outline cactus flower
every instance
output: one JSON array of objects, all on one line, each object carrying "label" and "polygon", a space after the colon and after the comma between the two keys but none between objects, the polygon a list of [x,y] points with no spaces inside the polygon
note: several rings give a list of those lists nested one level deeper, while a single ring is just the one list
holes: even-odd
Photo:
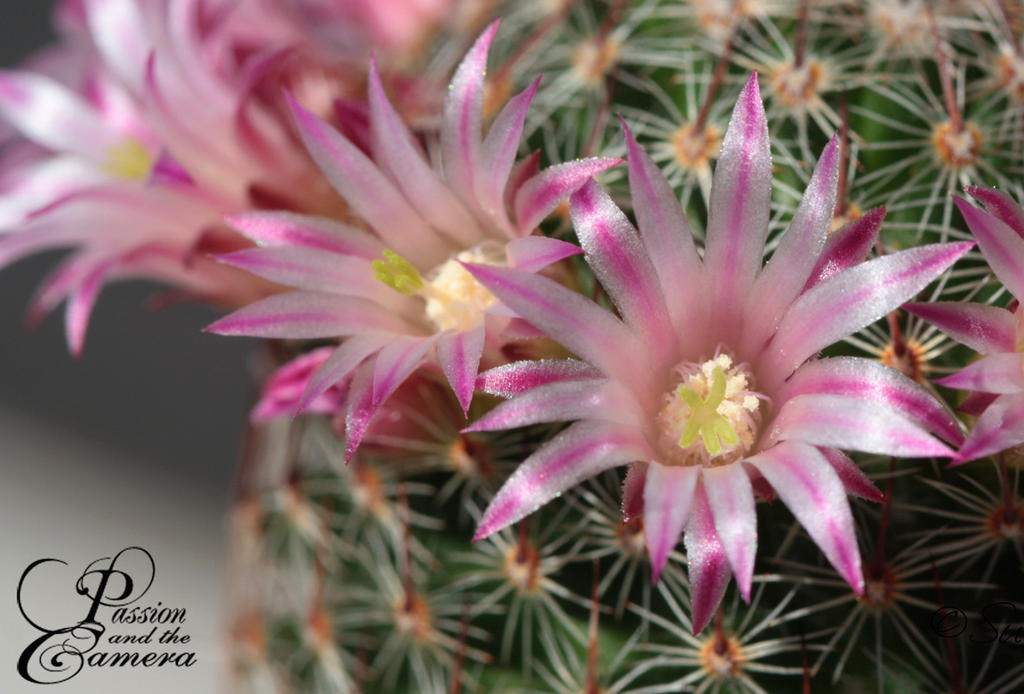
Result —
[{"label": "cactus flower", "polygon": [[223,261],[277,283],[297,288],[254,303],[216,322],[207,330],[222,334],[288,338],[347,338],[313,375],[298,408],[300,412],[333,385],[351,375],[346,418],[347,457],[351,459],[379,406],[425,361],[439,364],[464,410],[468,410],[484,349],[517,321],[461,264],[468,261],[535,271],[579,251],[577,246],[530,233],[560,202],[592,176],[620,162],[613,159],[592,158],[556,165],[539,172],[535,156],[514,166],[522,128],[537,82],[511,100],[496,117],[485,139],[481,136],[484,80],[488,50],[497,29],[497,21],[482,34],[455,72],[443,112],[439,168],[432,166],[386,96],[375,65],[371,65],[369,89],[371,159],[342,134],[297,104],[292,104],[298,129],[314,160],[356,214],[369,225],[371,232],[327,219],[283,213],[255,213],[232,218],[233,225],[261,247],[221,256]]},{"label": "cactus flower", "polygon": [[704,628],[734,575],[742,596],[749,601],[757,546],[755,491],[778,496],[794,514],[842,577],[860,594],[864,581],[847,492],[877,499],[881,496],[841,449],[904,457],[952,456],[954,446],[963,439],[952,414],[919,385],[880,363],[854,357],[818,358],[818,351],[875,321],[927,286],[972,246],[969,242],[922,246],[864,262],[865,242],[879,229],[883,211],[868,213],[837,236],[826,238],[836,198],[839,154],[835,138],[824,150],[797,211],[768,264],[762,268],[769,218],[772,167],[765,113],[754,74],[738,97],[714,175],[704,253],[699,253],[683,212],[665,179],[626,128],[630,191],[640,233],[596,183],[588,182],[570,197],[572,220],[588,262],[617,311],[611,311],[545,277],[514,268],[466,263],[473,276],[509,308],[575,354],[578,359],[519,362],[483,373],[477,383],[482,390],[510,398],[470,426],[469,431],[499,430],[543,422],[575,422],[523,462],[492,501],[479,524],[476,540],[493,534],[589,477],[611,467],[638,462],[642,467],[642,508],[655,581],[682,532],[688,556],[695,632]]},{"label": "cactus flower", "polygon": [[1015,298],[1013,310],[979,303],[949,302],[910,304],[907,309],[934,324],[953,338],[978,352],[982,357],[960,371],[936,382],[947,387],[972,392],[964,408],[980,416],[954,460],[957,464],[995,454],[1024,443],[1024,310],[1020,305],[1024,292],[1024,210],[1005,193],[989,188],[968,187],[967,192],[985,205],[989,211],[982,210],[959,198],[956,202],[982,253],[997,277]]}]

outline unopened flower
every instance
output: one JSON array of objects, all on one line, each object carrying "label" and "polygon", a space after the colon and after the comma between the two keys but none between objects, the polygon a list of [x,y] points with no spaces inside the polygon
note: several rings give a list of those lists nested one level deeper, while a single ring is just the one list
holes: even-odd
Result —
[{"label": "unopened flower", "polygon": [[538,173],[535,156],[514,166],[524,120],[537,83],[512,99],[496,117],[486,138],[481,136],[483,84],[488,50],[498,26],[495,22],[475,43],[453,77],[443,115],[438,170],[430,164],[386,96],[375,66],[371,66],[369,87],[371,159],[346,137],[297,104],[293,105],[298,128],[313,158],[348,204],[371,227],[371,232],[326,219],[283,213],[258,213],[232,218],[233,226],[261,246],[222,257],[225,262],[298,290],[276,295],[246,307],[213,324],[208,330],[222,334],[301,339],[346,338],[310,379],[300,411],[340,380],[351,376],[346,419],[347,457],[352,457],[378,407],[427,359],[439,364],[464,410],[469,407],[479,366],[488,346],[500,346],[499,335],[511,326],[537,334],[500,307],[496,298],[462,267],[467,262],[499,265],[534,271],[580,251],[576,246],[530,233],[564,198],[595,174],[616,164],[617,160],[596,158],[555,165]]},{"label": "unopened flower", "polygon": [[880,363],[854,358],[816,359],[818,351],[874,321],[928,285],[971,247],[970,242],[924,246],[868,261],[825,242],[836,196],[838,149],[835,139],[825,150],[801,204],[767,267],[762,266],[771,192],[771,161],[765,116],[754,75],[738,98],[714,176],[705,251],[700,257],[677,200],[662,175],[628,133],[630,188],[640,234],[596,183],[587,183],[570,198],[574,224],[590,265],[622,318],[547,278],[512,268],[466,264],[475,277],[515,312],[577,355],[580,360],[521,362],[482,375],[482,389],[512,398],[469,427],[473,430],[498,430],[546,421],[576,421],[523,463],[486,510],[475,537],[483,538],[516,521],[583,480],[615,465],[646,462],[643,507],[648,549],[656,576],[684,529],[694,602],[694,627],[699,631],[711,616],[733,574],[744,597],[749,598],[757,544],[754,492],[774,490],[857,593],[863,589],[863,575],[846,493],[864,489],[865,478],[839,448],[904,457],[950,456],[954,452],[932,434],[958,444],[962,437],[953,416],[922,387]]},{"label": "unopened flower", "polygon": [[981,354],[982,358],[953,375],[937,381],[940,385],[971,392],[989,401],[957,455],[956,462],[963,462],[991,455],[1024,443],[1024,309],[1019,305],[1024,293],[1024,210],[1004,193],[993,189],[970,187],[966,190],[988,208],[986,212],[959,198],[956,202],[982,253],[997,277],[1016,300],[1014,310],[978,303],[946,302],[910,304],[907,309],[932,323],[955,339]]}]

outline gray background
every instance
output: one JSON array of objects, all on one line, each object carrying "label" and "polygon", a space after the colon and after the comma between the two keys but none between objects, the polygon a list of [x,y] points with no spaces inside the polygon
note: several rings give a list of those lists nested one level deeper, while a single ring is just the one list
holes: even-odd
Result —
[{"label": "gray background", "polygon": [[[32,333],[23,328],[24,310],[37,284],[60,253],[32,258],[0,271],[0,550],[0,691],[11,694],[41,691],[18,677],[14,668],[19,652],[36,635],[17,612],[14,596],[18,578],[29,563],[44,556],[69,560],[67,575],[49,575],[34,587],[48,596],[47,609],[53,620],[81,619],[86,603],[73,593],[73,581],[86,563],[136,543],[150,549],[157,563],[157,580],[143,602],[185,607],[200,664],[191,670],[88,671],[48,692],[214,692],[219,674],[219,645],[225,517],[230,481],[253,392],[249,371],[253,342],[206,335],[199,330],[218,314],[200,306],[180,306],[149,315],[142,303],[159,288],[141,283],[111,285],[102,293],[89,329],[84,355],[76,363],[66,351],[61,310]],[[52,39],[49,17],[52,0],[5,0],[0,3],[0,66],[13,67],[32,51]]]}]

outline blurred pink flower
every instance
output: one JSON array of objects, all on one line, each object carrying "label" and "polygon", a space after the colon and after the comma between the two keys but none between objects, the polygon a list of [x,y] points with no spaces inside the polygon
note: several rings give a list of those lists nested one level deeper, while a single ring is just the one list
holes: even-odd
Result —
[{"label": "blurred pink flower", "polygon": [[472,275],[516,313],[573,352],[580,360],[517,362],[480,375],[480,389],[509,398],[465,431],[500,430],[543,422],[576,421],[522,463],[492,501],[479,524],[476,539],[492,535],[585,479],[613,466],[636,463],[625,485],[626,506],[641,505],[655,578],[684,530],[697,632],[709,621],[733,574],[744,599],[749,600],[757,543],[755,492],[778,494],[847,582],[859,594],[865,586],[847,492],[879,500],[879,493],[840,448],[905,457],[951,456],[954,452],[932,434],[957,445],[963,438],[951,413],[918,384],[876,361],[847,357],[817,359],[818,351],[878,319],[929,284],[970,248],[970,242],[925,246],[862,262],[885,211],[876,209],[827,239],[836,197],[839,157],[836,139],[824,150],[802,201],[769,264],[761,268],[769,219],[772,170],[767,126],[755,74],[738,97],[714,175],[704,254],[699,254],[683,212],[668,182],[627,130],[630,190],[640,234],[601,188],[591,181],[571,196],[571,215],[589,264],[621,316],[544,277],[513,268],[466,264]]},{"label": "blurred pink flower", "polygon": [[[71,248],[72,253],[41,287],[30,312],[33,317],[47,313],[66,298],[68,345],[74,354],[81,350],[89,314],[104,281],[143,276],[176,285],[188,294],[227,304],[243,303],[267,292],[267,284],[207,259],[206,250],[226,251],[249,244],[221,222],[223,215],[269,204],[304,209],[325,209],[339,204],[294,136],[286,116],[266,94],[279,93],[281,80],[294,87],[295,68],[303,36],[279,14],[251,9],[273,6],[265,0],[201,2],[197,0],[71,0],[60,5],[57,17],[63,36],[61,44],[36,57],[23,69],[0,72],[0,121],[7,123],[0,169],[0,227],[9,233],[0,239],[0,268],[27,255],[52,248]],[[239,22],[236,15],[250,12],[250,21]]]},{"label": "blurred pink flower", "polygon": [[261,247],[222,256],[222,261],[297,290],[265,298],[218,321],[207,329],[222,334],[296,339],[347,338],[312,377],[298,409],[303,410],[330,387],[351,375],[346,422],[347,456],[352,457],[378,407],[426,360],[439,364],[464,410],[469,407],[479,366],[488,346],[496,350],[512,329],[535,337],[536,332],[513,317],[461,266],[463,262],[481,262],[535,271],[580,251],[575,245],[531,234],[540,222],[568,195],[595,174],[617,164],[619,160],[594,158],[556,165],[539,172],[536,154],[515,166],[523,123],[538,82],[510,100],[496,117],[486,137],[482,136],[482,103],[487,54],[497,28],[496,22],[478,39],[454,74],[443,111],[437,168],[432,165],[385,95],[375,64],[371,65],[369,91],[369,140],[372,160],[352,141],[296,103],[292,105],[300,134],[323,173],[372,232],[327,219],[279,212],[233,216],[232,225]]},{"label": "blurred pink flower", "polygon": [[[299,356],[276,369],[265,382],[261,395],[251,414],[253,421],[264,421],[294,413],[313,373],[322,366],[334,350],[329,347],[322,347]],[[342,384],[337,384],[322,393],[307,405],[306,412],[332,414],[339,409],[344,401],[345,389]]]},{"label": "blurred pink flower", "polygon": [[978,303],[950,302],[909,304],[904,308],[932,323],[956,340],[979,352],[982,357],[957,373],[936,382],[947,387],[972,392],[963,409],[980,416],[956,457],[956,464],[995,454],[1024,443],[1024,310],[1020,307],[1024,294],[1024,210],[1005,193],[992,189],[969,187],[966,191],[988,208],[987,213],[962,199],[956,201],[983,254],[996,276],[1015,298],[1014,306],[1008,309]]},{"label": "blurred pink flower", "polygon": [[351,50],[375,46],[398,52],[408,52],[416,49],[435,25],[442,21],[455,4],[455,0],[283,0],[295,8],[300,16],[311,28],[332,44]]}]

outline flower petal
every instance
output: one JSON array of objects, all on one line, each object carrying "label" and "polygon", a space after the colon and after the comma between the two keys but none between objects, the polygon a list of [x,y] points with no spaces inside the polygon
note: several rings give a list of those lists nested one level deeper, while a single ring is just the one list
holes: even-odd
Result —
[{"label": "flower petal", "polygon": [[375,60],[371,60],[369,79],[369,96],[371,133],[375,158],[390,175],[405,196],[428,223],[457,244],[472,246],[479,242],[482,233],[473,217],[435,172],[419,150],[407,128],[385,95]]},{"label": "flower petal", "polygon": [[959,412],[974,416],[978,416],[1000,396],[996,394],[976,392],[967,395],[957,408]]},{"label": "flower petal", "polygon": [[627,424],[636,422],[636,416],[629,416],[638,409],[607,379],[589,379],[546,384],[533,389],[512,399],[500,404],[465,429],[462,433],[503,430],[543,423],[584,419],[602,419]]},{"label": "flower petal", "polygon": [[731,577],[729,562],[723,545],[715,529],[715,520],[709,505],[703,483],[698,483],[684,535],[684,544],[687,556],[692,608],[693,634],[699,634],[710,620],[721,602]]},{"label": "flower petal", "polygon": [[977,241],[983,255],[996,275],[1015,297],[1024,299],[1024,238],[1004,222],[996,217],[977,208],[961,198],[956,198],[955,201],[970,230]]},{"label": "flower petal", "polygon": [[61,84],[45,76],[21,71],[0,71],[0,116],[33,142],[53,150],[77,154],[100,166],[108,164],[111,149],[124,140],[99,114],[76,94]]},{"label": "flower petal", "polygon": [[650,451],[644,439],[631,427],[624,427],[604,422],[587,421],[577,423],[559,434],[523,462],[501,488],[486,510],[473,539],[480,540],[525,517],[552,499],[580,482],[609,468],[636,460],[649,459]]},{"label": "flower petal", "polygon": [[811,362],[799,369],[785,384],[776,399],[777,406],[781,408],[793,397],[809,394],[839,395],[875,404],[879,407],[906,417],[957,446],[964,438],[955,415],[938,399],[917,383],[896,371],[876,361],[857,357],[836,357]]},{"label": "flower petal", "polygon": [[818,449],[833,468],[838,476],[847,492],[868,500],[880,503],[885,497],[853,461],[848,455],[834,448],[824,447]]},{"label": "flower petal", "polygon": [[[267,378],[258,402],[251,412],[251,419],[255,422],[263,422],[296,412],[296,406],[315,371],[320,368],[334,350],[330,347],[321,347],[299,356],[278,368]],[[307,411],[324,413],[336,411],[342,404],[343,400],[338,392],[328,392],[329,386],[310,401]]]},{"label": "flower petal", "polygon": [[365,154],[335,129],[311,113],[289,96],[289,103],[300,135],[315,162],[333,186],[360,217],[366,220],[381,237],[387,246],[404,257],[413,258],[424,267],[432,267],[443,261],[448,255],[445,245],[422,219],[390,181]]},{"label": "flower petal", "polygon": [[838,395],[811,395],[799,395],[784,403],[767,434],[767,444],[779,440],[795,440],[818,446],[826,446],[901,457],[950,457],[954,452],[909,419],[888,408],[880,408],[877,403]]},{"label": "flower petal", "polygon": [[807,282],[823,251],[836,200],[839,168],[839,150],[837,137],[833,137],[820,157],[801,202],[770,261],[756,281],[753,290],[754,300],[748,303],[744,329],[746,349],[759,350],[770,337],[779,320]]},{"label": "flower petal", "polygon": [[382,348],[374,361],[372,404],[374,408],[379,407],[406,379],[419,365],[436,341],[436,337],[417,337],[402,336],[391,338],[386,346]]},{"label": "flower petal", "polygon": [[644,489],[646,485],[646,474],[648,467],[648,463],[638,461],[629,464],[622,487],[621,513],[622,517],[622,523],[627,523],[643,516]]},{"label": "flower petal", "polygon": [[1024,392],[1024,354],[1013,352],[988,355],[952,375],[936,380],[938,384],[953,389],[1001,394]]},{"label": "flower petal", "polygon": [[204,331],[225,335],[243,335],[272,338],[307,339],[335,337],[369,331],[404,333],[407,329],[401,320],[382,311],[378,305],[362,299],[318,292],[294,291],[271,296],[244,307],[208,326]]},{"label": "flower petal", "polygon": [[309,378],[294,410],[296,415],[308,410],[312,403],[333,386],[345,378],[368,357],[378,351],[391,340],[391,336],[367,335],[357,335],[344,341],[339,347],[332,352]]},{"label": "flower petal", "polygon": [[378,409],[373,402],[373,383],[374,361],[366,361],[354,371],[348,394],[347,408],[345,420],[345,461],[347,465],[354,456]]},{"label": "flower petal", "polygon": [[1024,443],[1024,394],[1001,395],[982,412],[964,444],[955,456],[954,465],[995,454]]},{"label": "flower petal", "polygon": [[552,238],[534,235],[514,239],[506,245],[507,260],[510,267],[530,272],[535,272],[565,258],[580,254],[584,251],[579,246]]},{"label": "flower petal", "polygon": [[597,174],[619,164],[623,160],[598,157],[593,157],[559,164],[551,166],[523,182],[517,191],[514,198],[515,221],[520,235],[526,235],[532,232],[564,199]]},{"label": "flower petal", "polygon": [[488,26],[470,49],[458,67],[449,86],[448,95],[443,108],[441,131],[441,147],[443,167],[448,182],[467,204],[475,203],[475,182],[481,162],[480,155],[482,128],[483,86],[489,49],[498,27],[498,20]]},{"label": "flower petal", "polygon": [[500,226],[511,231],[512,225],[506,210],[505,195],[520,143],[526,116],[530,104],[540,83],[540,76],[527,89],[510,99],[495,119],[482,145],[481,157],[487,168],[486,174],[477,178],[476,185],[476,194],[484,213],[495,219]]},{"label": "flower petal", "polygon": [[982,354],[997,352],[1008,352],[1016,350],[1015,341],[1016,320],[1011,312],[1003,308],[978,303],[958,302],[935,302],[931,303],[912,303],[904,304],[903,308],[933,324],[955,340]]},{"label": "flower petal", "polygon": [[993,188],[987,188],[975,186],[967,186],[965,191],[984,204],[990,214],[1001,220],[1024,238],[1024,211],[1018,203],[1006,193]]},{"label": "flower petal", "polygon": [[716,467],[706,468],[702,470],[705,491],[714,520],[715,529],[724,549],[742,597],[749,603],[757,544],[757,522],[753,491],[748,474],[740,462]]},{"label": "flower petal", "polygon": [[875,241],[887,211],[884,206],[870,210],[829,235],[819,258],[804,288],[805,291],[825,280],[863,261],[868,254]]},{"label": "flower petal", "polygon": [[636,343],[624,324],[607,311],[588,299],[545,277],[517,270],[490,265],[464,265],[473,276],[511,309],[567,348],[606,373],[614,374],[637,365],[628,363]]},{"label": "flower petal", "polygon": [[373,260],[380,258],[384,247],[379,241],[365,231],[336,222],[328,218],[303,215],[283,211],[265,212],[261,211],[227,217],[226,221],[236,230],[260,246],[276,246],[293,245],[345,255],[352,255]]},{"label": "flower petal", "polygon": [[438,360],[465,414],[469,408],[476,385],[477,376],[485,342],[485,321],[479,321],[473,328],[459,332],[450,332],[440,336],[437,345]]},{"label": "flower petal", "polygon": [[647,471],[643,495],[644,527],[652,570],[652,582],[656,583],[671,551],[676,545],[688,519],[699,475],[699,469],[693,466],[685,467],[650,464]]},{"label": "flower petal", "polygon": [[99,262],[81,280],[79,284],[68,295],[65,311],[65,330],[69,352],[76,358],[80,357],[84,347],[85,334],[91,314],[106,277],[114,265],[110,262]]},{"label": "flower petal", "polygon": [[820,452],[808,445],[794,442],[784,442],[749,459],[748,462],[757,468],[823,552],[836,571],[848,582],[856,594],[863,594],[864,580],[851,511],[843,484],[833,468]]},{"label": "flower petal", "polygon": [[762,264],[765,240],[769,227],[772,168],[767,123],[755,73],[749,79],[738,99],[725,135],[721,153],[714,172],[710,197],[704,266],[710,276],[715,277],[713,306],[716,313],[722,316],[735,314],[731,309],[747,294]]},{"label": "flower petal", "polygon": [[819,284],[799,297],[787,311],[768,350],[769,372],[780,382],[805,360],[819,350],[857,331],[881,317],[911,297],[939,276],[973,245],[968,242],[922,246],[884,256],[850,268]]},{"label": "flower petal", "polygon": [[630,194],[638,228],[648,255],[655,268],[662,291],[677,331],[692,320],[690,307],[701,302],[703,284],[700,280],[701,264],[687,219],[675,193],[657,165],[638,144],[623,120],[622,125],[627,145]]},{"label": "flower petal", "polygon": [[386,299],[392,296],[402,296],[375,279],[369,259],[334,254],[299,246],[273,246],[261,248],[249,248],[231,253],[217,256],[217,260],[278,284],[313,291],[321,291],[363,297],[369,299]]},{"label": "flower petal", "polygon": [[547,384],[571,380],[602,378],[601,373],[585,362],[572,359],[551,359],[534,361],[519,361],[493,368],[479,375],[476,385],[476,389],[489,394],[509,398]]},{"label": "flower petal", "polygon": [[588,264],[627,324],[642,334],[646,343],[661,350],[661,354],[651,356],[659,362],[674,349],[674,334],[654,268],[639,235],[622,212],[605,192],[593,181],[588,181],[570,197],[572,222],[585,252]]}]

